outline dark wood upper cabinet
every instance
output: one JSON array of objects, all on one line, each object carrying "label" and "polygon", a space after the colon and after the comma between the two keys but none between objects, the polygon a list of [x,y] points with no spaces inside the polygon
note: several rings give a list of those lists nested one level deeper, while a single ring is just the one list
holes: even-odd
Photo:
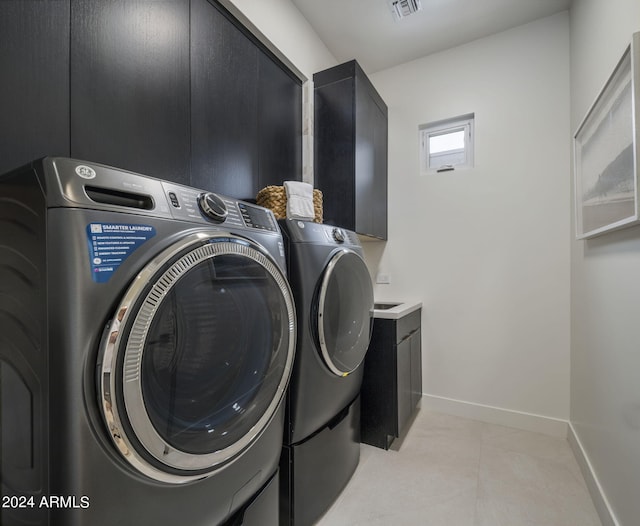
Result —
[{"label": "dark wood upper cabinet", "polygon": [[190,183],[189,43],[189,0],[112,0],[108,2],[97,2],[93,0],[71,0],[71,156],[106,164],[181,183]]},{"label": "dark wood upper cabinet", "polygon": [[197,187],[236,197],[254,197],[255,177],[258,173],[258,51],[255,45],[236,27],[228,20],[223,12],[205,0],[193,0],[191,19],[192,34],[191,49],[192,64],[191,73],[192,184]]},{"label": "dark wood upper cabinet", "polygon": [[302,90],[300,81],[296,79],[263,52],[259,53],[259,82],[260,88],[258,95],[259,176],[256,191],[269,185],[282,185],[284,180],[302,180]]},{"label": "dark wood upper cabinet", "polygon": [[0,174],[46,155],[69,156],[69,1],[61,0],[53,2],[14,0],[0,1],[0,69],[2,76],[0,87]]},{"label": "dark wood upper cabinet", "polygon": [[302,81],[262,40],[248,30],[222,3],[215,0],[51,0],[0,0],[0,66],[4,74],[0,89],[0,174],[43,156],[70,156],[217,192],[238,198],[253,199],[262,187],[302,178]]},{"label": "dark wood upper cabinet", "polygon": [[192,0],[191,93],[192,155],[192,185],[243,199],[253,199],[261,188],[270,184],[279,184],[288,179],[301,179],[302,169],[301,153],[302,97],[301,82],[293,77],[250,37],[221,7],[203,0]]},{"label": "dark wood upper cabinet", "polygon": [[383,240],[387,238],[387,106],[355,60],[314,74],[314,158],[315,184],[323,193],[324,216],[325,222],[353,230],[360,234]]}]

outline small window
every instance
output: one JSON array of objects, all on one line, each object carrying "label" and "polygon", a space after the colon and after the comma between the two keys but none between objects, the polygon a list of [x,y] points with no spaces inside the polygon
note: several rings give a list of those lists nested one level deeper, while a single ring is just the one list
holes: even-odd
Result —
[{"label": "small window", "polygon": [[461,168],[473,167],[473,135],[474,113],[462,116],[426,124],[419,126],[421,149],[421,172],[430,173],[443,172]]}]

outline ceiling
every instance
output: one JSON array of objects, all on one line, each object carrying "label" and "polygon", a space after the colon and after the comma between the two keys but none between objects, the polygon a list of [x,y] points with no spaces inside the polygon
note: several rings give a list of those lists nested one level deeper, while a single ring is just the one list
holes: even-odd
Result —
[{"label": "ceiling", "polygon": [[370,74],[424,56],[456,46],[569,9],[571,0],[421,0],[422,11],[396,22],[386,0],[291,0],[297,7],[339,62],[356,59],[366,72]]}]

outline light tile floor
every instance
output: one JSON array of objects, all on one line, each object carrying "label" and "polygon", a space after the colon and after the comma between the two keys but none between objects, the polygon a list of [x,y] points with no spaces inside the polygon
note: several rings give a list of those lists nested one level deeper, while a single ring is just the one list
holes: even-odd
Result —
[{"label": "light tile floor", "polygon": [[387,451],[362,444],[360,463],[350,482],[336,502],[318,522],[317,526],[601,526],[579,468],[568,443],[565,439],[479,422],[421,409],[400,445]]}]

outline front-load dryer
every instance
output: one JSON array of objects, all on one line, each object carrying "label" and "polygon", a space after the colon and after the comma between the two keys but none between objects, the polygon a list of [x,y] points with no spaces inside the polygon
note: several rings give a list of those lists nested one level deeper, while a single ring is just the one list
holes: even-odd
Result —
[{"label": "front-load dryer", "polygon": [[295,310],[286,275],[282,237],[272,213],[260,207],[207,192],[99,165],[62,158],[46,158],[0,178],[0,460],[3,505],[0,512],[1,525],[100,526],[156,526],[180,524],[199,526],[222,524],[271,481],[277,470],[282,441],[284,396],[293,361],[296,336]]},{"label": "front-load dryer", "polygon": [[280,472],[281,490],[280,524],[285,525],[310,525],[332,504],[349,480],[358,464],[360,447],[359,396],[366,354],[371,336],[373,305],[373,287],[357,234],[348,230],[307,221],[281,220],[290,282],[296,305],[298,324],[297,350],[287,397],[283,453]]}]

